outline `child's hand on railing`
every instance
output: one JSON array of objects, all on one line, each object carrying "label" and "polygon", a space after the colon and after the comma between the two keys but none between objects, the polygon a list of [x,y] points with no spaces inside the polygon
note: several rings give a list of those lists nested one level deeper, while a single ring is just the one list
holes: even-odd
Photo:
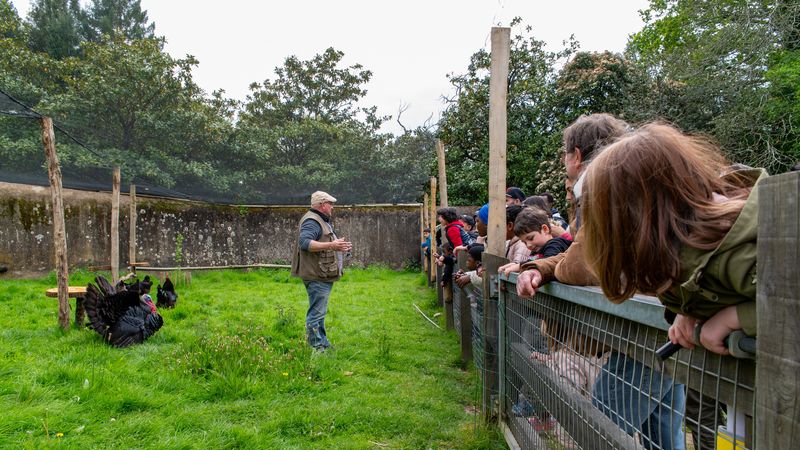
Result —
[{"label": "child's hand on railing", "polygon": [[709,319],[703,323],[700,333],[700,344],[708,350],[718,354],[729,355],[730,353],[724,340],[732,331],[741,329],[741,325],[738,316],[736,306],[730,306],[721,310]]},{"label": "child's hand on railing", "polygon": [[668,335],[672,343],[678,344],[685,348],[693,349],[695,346],[694,335],[698,320],[694,318],[680,314],[678,314],[668,331]]},{"label": "child's hand on railing", "polygon": [[499,267],[498,272],[502,273],[507,276],[511,273],[514,272],[519,272],[520,268],[520,264],[512,262]]}]

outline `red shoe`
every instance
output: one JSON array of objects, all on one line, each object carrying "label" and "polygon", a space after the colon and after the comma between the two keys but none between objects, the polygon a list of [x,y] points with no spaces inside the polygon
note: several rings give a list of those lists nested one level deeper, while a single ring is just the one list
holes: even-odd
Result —
[{"label": "red shoe", "polygon": [[527,420],[533,426],[534,430],[538,433],[542,433],[547,432],[553,429],[557,425],[557,421],[551,416],[549,416],[545,419],[541,419],[537,417],[532,417]]}]

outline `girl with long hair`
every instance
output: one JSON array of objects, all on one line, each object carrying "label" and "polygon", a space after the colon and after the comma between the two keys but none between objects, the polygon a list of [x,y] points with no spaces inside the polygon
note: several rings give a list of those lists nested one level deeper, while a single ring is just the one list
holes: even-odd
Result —
[{"label": "girl with long hair", "polygon": [[584,223],[586,261],[599,280],[606,297],[619,304],[639,291],[658,296],[667,309],[677,315],[668,333],[672,341],[690,349],[694,346],[694,327],[701,322],[700,344],[715,353],[729,354],[722,340],[733,330],[742,329],[749,335],[756,335],[755,297],[756,283],[757,192],[754,185],[767,174],[761,169],[732,170],[714,143],[701,137],[687,135],[667,124],[650,124],[637,129],[608,146],[587,169],[586,192],[581,205]]}]

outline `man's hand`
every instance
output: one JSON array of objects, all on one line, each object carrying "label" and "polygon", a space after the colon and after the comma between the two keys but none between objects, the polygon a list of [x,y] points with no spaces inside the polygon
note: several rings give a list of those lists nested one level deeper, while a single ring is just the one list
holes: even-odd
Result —
[{"label": "man's hand", "polygon": [[520,273],[517,279],[517,292],[520,297],[532,297],[534,296],[542,281],[542,274],[536,269],[531,269]]},{"label": "man's hand", "polygon": [[329,243],[329,249],[331,250],[343,252],[346,251],[350,251],[352,248],[352,242],[347,241],[343,238],[338,238]]},{"label": "man's hand", "polygon": [[467,250],[467,247],[463,245],[455,247],[453,252],[455,256],[457,256],[459,252],[459,251],[463,250]]},{"label": "man's hand", "polygon": [[470,277],[471,276],[464,274],[463,274],[456,276],[455,281],[455,282],[458,286],[462,288],[471,282]]},{"label": "man's hand", "polygon": [[697,326],[698,320],[694,318],[680,314],[678,314],[668,331],[668,335],[672,343],[680,345],[685,348],[692,349],[695,347],[694,336],[695,327]]}]

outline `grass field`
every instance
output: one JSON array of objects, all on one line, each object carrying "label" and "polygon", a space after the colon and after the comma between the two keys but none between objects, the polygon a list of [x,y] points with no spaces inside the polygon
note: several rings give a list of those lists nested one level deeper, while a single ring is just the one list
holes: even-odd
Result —
[{"label": "grass field", "polygon": [[[414,302],[431,315],[435,310],[435,297],[421,274],[373,268],[351,271],[334,286],[325,327],[336,351],[320,354],[311,353],[304,342],[303,323],[307,302],[304,287],[284,270],[195,272],[190,286],[178,285],[178,306],[173,310],[162,310],[165,326],[145,344],[126,349],[110,348],[91,330],[73,328],[65,332],[57,326],[57,300],[43,296],[46,289],[55,286],[55,276],[37,280],[3,280],[0,284],[0,402],[0,448],[169,448],[310,448],[333,449],[366,448],[506,448],[502,437],[495,429],[482,426],[480,418],[471,412],[480,398],[475,370],[461,371],[456,334],[435,329],[412,308]],[[71,285],[85,285],[94,277],[90,273],[71,274]]]}]

